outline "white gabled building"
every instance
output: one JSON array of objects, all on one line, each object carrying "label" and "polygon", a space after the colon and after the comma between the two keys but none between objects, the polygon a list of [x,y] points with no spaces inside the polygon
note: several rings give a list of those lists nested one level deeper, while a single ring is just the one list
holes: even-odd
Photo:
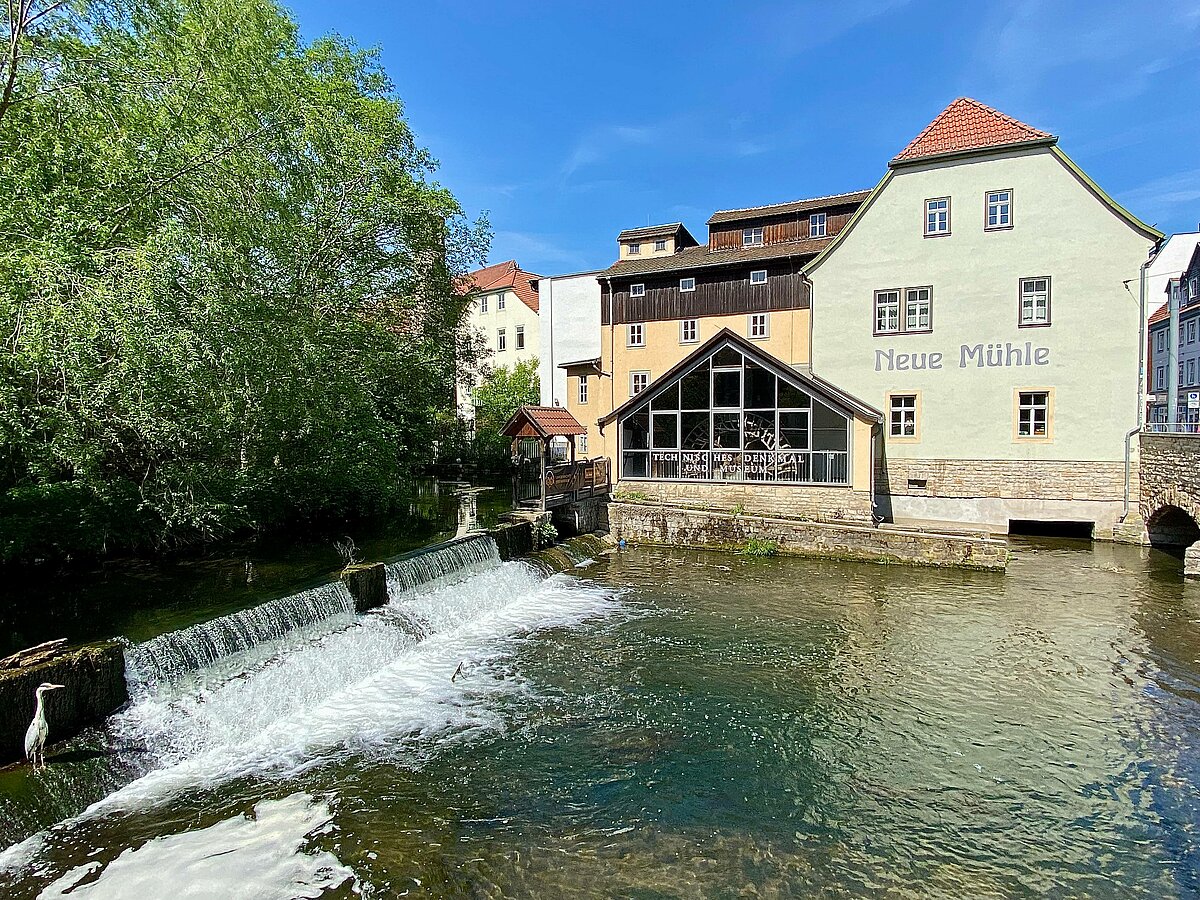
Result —
[{"label": "white gabled building", "polygon": [[[482,336],[488,363],[494,367],[511,367],[520,362],[539,359],[540,347],[539,297],[537,289],[538,275],[522,270],[514,259],[471,272],[467,277],[472,303],[468,310],[469,326]],[[466,418],[473,419],[471,395],[474,384],[459,384],[459,413]]]},{"label": "white gabled building", "polygon": [[1002,528],[1025,521],[1093,523],[1096,537],[1110,536],[1124,509],[1126,433],[1138,425],[1139,333],[1139,270],[1163,236],[1114,202],[1058,148],[1056,138],[966,97],[955,100],[890,163],[888,171],[839,236],[804,269],[812,281],[812,363],[814,373],[885,412],[885,423],[875,447],[876,510],[893,518],[961,521]]}]

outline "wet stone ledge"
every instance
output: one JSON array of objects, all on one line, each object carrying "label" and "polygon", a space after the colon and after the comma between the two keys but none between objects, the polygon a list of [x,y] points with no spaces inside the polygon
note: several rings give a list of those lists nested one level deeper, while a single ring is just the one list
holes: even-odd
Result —
[{"label": "wet stone ledge", "polygon": [[61,651],[29,665],[0,669],[0,765],[24,759],[24,736],[33,718],[36,706],[35,691],[42,682],[62,684],[65,689],[48,692],[45,696],[45,712],[49,728],[49,744],[54,744],[77,733],[86,726],[101,721],[125,703],[128,697],[124,673],[124,656],[120,643],[110,641]]},{"label": "wet stone ledge", "polygon": [[897,564],[980,569],[1004,571],[1008,556],[1007,542],[990,537],[905,530],[892,527],[885,528],[741,515],[662,505],[615,502],[609,508],[612,538],[629,542],[733,550],[742,548],[752,539],[776,544],[779,552],[791,555]]}]

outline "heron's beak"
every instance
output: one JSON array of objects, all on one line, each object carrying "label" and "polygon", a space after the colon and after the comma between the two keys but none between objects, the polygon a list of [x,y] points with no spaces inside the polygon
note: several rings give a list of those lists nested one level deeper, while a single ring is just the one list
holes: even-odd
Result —
[{"label": "heron's beak", "polygon": [[51,684],[47,686],[52,689],[60,689],[65,688],[65,685],[59,684]]}]

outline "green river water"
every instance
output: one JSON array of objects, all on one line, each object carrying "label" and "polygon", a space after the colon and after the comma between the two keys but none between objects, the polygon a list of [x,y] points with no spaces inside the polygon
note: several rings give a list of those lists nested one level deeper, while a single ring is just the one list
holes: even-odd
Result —
[{"label": "green river water", "polygon": [[550,578],[525,563],[485,563],[444,584],[392,601],[428,626],[420,641],[403,633],[389,613],[306,632],[200,682],[146,689],[109,726],[60,747],[43,775],[15,767],[0,773],[1,891],[10,897],[947,897],[1196,897],[1200,890],[1200,586],[1183,584],[1178,560],[1155,551],[1081,542],[1018,539],[1005,575],[642,548],[614,551]]}]

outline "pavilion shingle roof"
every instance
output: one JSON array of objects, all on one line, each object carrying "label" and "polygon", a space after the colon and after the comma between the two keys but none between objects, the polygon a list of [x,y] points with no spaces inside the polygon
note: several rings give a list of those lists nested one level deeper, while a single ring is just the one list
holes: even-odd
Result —
[{"label": "pavilion shingle roof", "polygon": [[586,434],[586,430],[568,410],[560,407],[522,406],[502,429],[502,433],[508,436],[519,436],[521,432],[529,430],[524,426],[530,425],[543,437],[579,435]]},{"label": "pavilion shingle roof", "polygon": [[527,307],[536,313],[539,309],[539,295],[532,283],[541,276],[521,270],[514,259],[505,262],[489,266],[470,273],[467,277],[469,291],[482,293],[503,288],[511,289]]},{"label": "pavilion shingle roof", "polygon": [[1055,142],[1056,137],[1019,121],[971,98],[961,97],[952,102],[906,147],[891,161],[893,165],[945,154],[1037,142]]}]

